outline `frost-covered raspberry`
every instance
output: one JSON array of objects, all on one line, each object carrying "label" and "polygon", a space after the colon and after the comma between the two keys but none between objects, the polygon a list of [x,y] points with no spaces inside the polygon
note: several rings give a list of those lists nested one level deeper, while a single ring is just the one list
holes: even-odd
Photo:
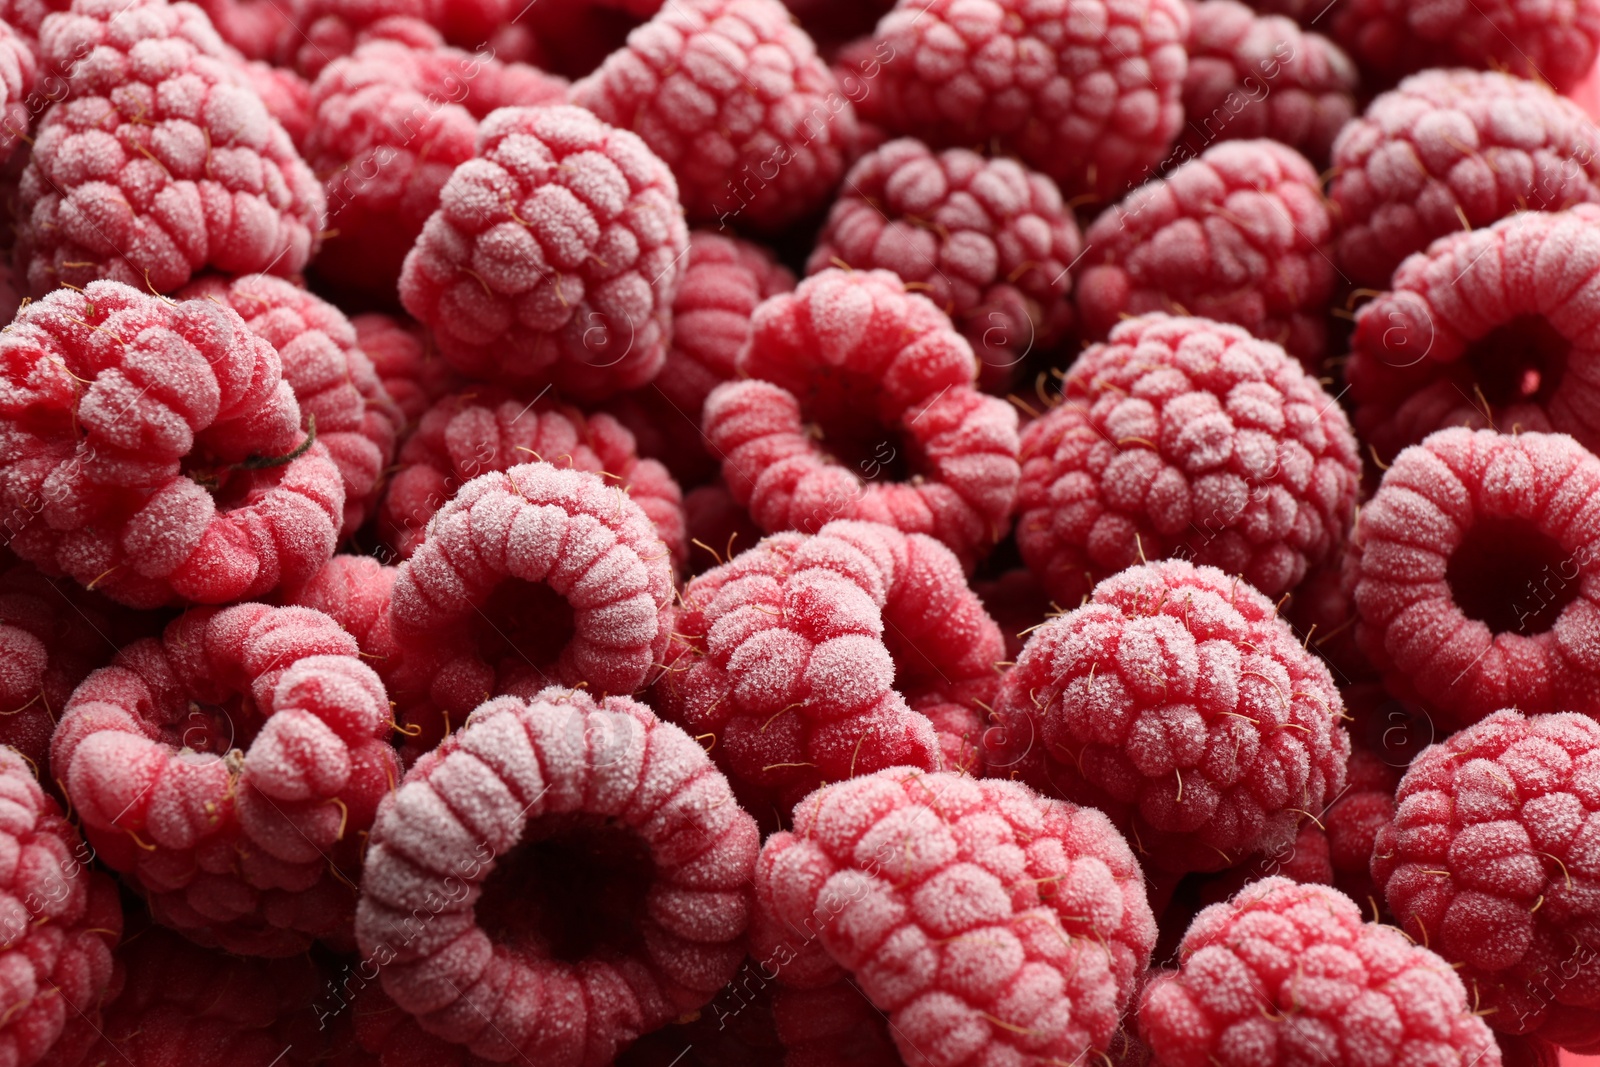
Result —
[{"label": "frost-covered raspberry", "polygon": [[1364,923],[1358,905],[1333,888],[1271,878],[1247,886],[1234,900],[1209,907],[1197,916],[1180,945],[1177,970],[1158,972],[1143,989],[1138,1010],[1139,1035],[1152,1052],[1154,1067],[1277,1067],[1303,1063],[1458,1063],[1500,1067],[1500,1053],[1483,1019],[1475,1015],[1461,980],[1438,955],[1390,927]]},{"label": "frost-covered raspberry", "polygon": [[[551,688],[528,701],[502,697],[477,708],[464,726],[416,764],[382,807],[372,831],[356,921],[362,953],[387,959],[380,973],[383,990],[429,1033],[494,1062],[604,1064],[633,1039],[707,1003],[742,963],[759,835],[754,820],[734,802],[727,782],[695,741],[633,700]],[[430,916],[421,937],[407,935],[419,909]]]},{"label": "frost-covered raspberry", "polygon": [[1164,871],[1216,870],[1238,863],[1251,853],[1284,850],[1307,813],[1319,812],[1342,790],[1351,742],[1340,725],[1342,700],[1323,662],[1302,647],[1269,599],[1240,579],[1212,568],[1173,560],[1129,568],[1097,585],[1086,604],[1036,630],[996,696],[996,727],[985,737],[990,774],[1020,776],[1036,788],[1105,810],[1128,833],[1146,862]]},{"label": "frost-covered raspberry", "polygon": [[212,301],[237,311],[251,331],[268,341],[279,352],[284,380],[291,385],[308,429],[314,423],[318,441],[325,446],[344,480],[345,500],[340,536],[348,536],[360,526],[376,503],[381,476],[392,459],[405,418],[384,389],[370,360],[358,345],[355,328],[336,306],[286,280],[268,275],[248,275],[228,280],[207,276],[181,291],[180,298]]},{"label": "frost-covered raspberry", "polygon": [[388,742],[392,723],[383,682],[358,657],[357,641],[331,618],[309,608],[254,605],[193,609],[169,624],[161,638],[137,641],[76,688],[52,741],[52,766],[97,852],[146,896],[156,919],[196,941],[251,955],[287,956],[302,952],[316,936],[348,945],[353,904],[348,887],[359,869],[363,833],[400,769]]},{"label": "frost-covered raspberry", "polygon": [[[993,143],[1056,180],[1068,198],[1086,194],[1101,200],[1117,198],[1162,160],[1183,125],[1182,89],[1187,66],[1184,44],[1191,26],[1187,6],[1179,0],[1043,0],[1025,3],[1020,0],[902,0],[879,23],[872,42],[876,76],[868,79],[859,106],[862,116],[895,134],[914,136],[937,148]],[[846,60],[858,58],[847,48]]]},{"label": "frost-covered raspberry", "polygon": [[357,345],[369,358],[384,389],[402,412],[408,427],[414,424],[436,400],[459,388],[461,382],[450,368],[435,352],[425,332],[411,319],[379,313],[355,315],[350,320],[356,332]]},{"label": "frost-covered raspberry", "polygon": [[1129,846],[1100,812],[1036,795],[1023,785],[901,767],[823,787],[795,805],[791,831],[767,839],[755,875],[756,899],[769,938],[805,961],[779,971],[778,982],[803,987],[831,984],[844,972],[889,1019],[891,1033],[908,1063],[927,1060],[957,1067],[982,1064],[1071,1062],[1109,1044],[1147,962],[1157,934],[1140,872]]},{"label": "frost-covered raspberry", "polygon": [[498,30],[519,15],[516,0],[297,0],[293,28],[279,38],[279,48],[306,77],[316,79],[327,65],[355,51],[366,41],[382,37],[404,40],[414,44],[448,44],[465,49],[478,49],[491,57],[498,50],[488,44]]},{"label": "frost-covered raspberry", "polygon": [[229,52],[198,7],[155,0],[75,0],[72,12],[50,15],[40,28],[40,61],[68,72],[69,95],[43,113],[18,191],[16,262],[35,298],[67,283],[79,288],[95,278],[109,278],[167,294],[180,287],[205,266],[226,273],[266,272],[289,276],[303,270],[317,249],[325,205],[320,185],[254,91],[230,66]]},{"label": "frost-covered raspberry", "polygon": [[1495,1029],[1515,1034],[1535,1032],[1559,1044],[1593,1044],[1600,1021],[1600,966],[1592,947],[1600,933],[1600,910],[1591,887],[1600,873],[1587,840],[1600,825],[1600,800],[1593,787],[1600,768],[1600,724],[1577,714],[1531,715],[1501,710],[1423,752],[1401,779],[1393,821],[1378,833],[1372,860],[1372,875],[1385,892],[1390,909],[1406,932],[1460,966],[1459,974]]},{"label": "frost-covered raspberry", "polygon": [[950,149],[936,154],[916,139],[904,138],[886,143],[854,163],[807,265],[812,274],[832,266],[888,269],[946,311],[977,353],[984,385],[1004,385],[1030,350],[1048,350],[1061,340],[1072,321],[1070,268],[1081,252],[1081,234],[1053,181],[1011,159],[989,160],[968,149]]},{"label": "frost-covered raspberry", "polygon": [[1326,309],[1332,301],[1337,274],[1328,253],[1333,227],[1315,168],[1295,150],[1269,140],[1222,142],[1165,176],[1143,185],[1098,218],[1085,233],[1086,255],[1077,280],[1076,303],[1085,336],[1102,339],[1122,317],[1160,310],[1238,324],[1258,337],[1278,343],[1310,367],[1319,362],[1327,346]]},{"label": "frost-covered raspberry", "polygon": [[404,263],[399,292],[406,308],[431,330],[445,358],[468,375],[539,385],[549,381],[570,395],[593,399],[646,383],[659,371],[671,333],[671,305],[681,278],[689,238],[673,175],[636,134],[609,126],[581,108],[502,108],[481,123],[475,158],[459,166],[441,192],[439,205]]},{"label": "frost-covered raspberry", "polygon": [[1586,281],[1600,265],[1600,206],[1583,205],[1561,213],[1520,213],[1486,228],[1443,237],[1425,252],[1409,257],[1395,273],[1391,288],[1360,308],[1346,373],[1355,407],[1355,426],[1381,459],[1390,459],[1402,448],[1446,427],[1496,428],[1508,433],[1530,430],[1570,434],[1591,451],[1600,447],[1600,348],[1590,324],[1600,304]]},{"label": "frost-covered raspberry", "polygon": [[1296,586],[1312,567],[1339,558],[1353,515],[1362,472],[1358,444],[1336,399],[1276,344],[1255,338],[1242,328],[1199,319],[1152,314],[1125,321],[1111,331],[1109,341],[1086,349],[1061,383],[1062,402],[1026,427],[1022,436],[1023,477],[1019,491],[1017,541],[1024,559],[1059,605],[1076,605],[1096,582],[1142,559],[1174,557],[1220,567],[1275,599]]},{"label": "frost-covered raspberry", "polygon": [[1394,695],[1424,704],[1442,733],[1465,726],[1498,709],[1514,706],[1528,713],[1576,711],[1600,714],[1600,590],[1589,568],[1600,554],[1600,460],[1564,435],[1451,429],[1437,433],[1401,453],[1358,518],[1350,542],[1344,577],[1359,612],[1356,637]]},{"label": "frost-covered raspberry", "polygon": [[1018,476],[1016,412],[1009,404],[974,389],[976,362],[971,349],[942,312],[886,270],[854,272],[830,269],[805,280],[794,293],[769,299],[755,311],[750,343],[739,359],[739,373],[754,380],[723,384],[707,400],[701,425],[714,451],[723,457],[723,475],[735,497],[763,529],[814,531],[833,519],[864,519],[935,536],[970,565],[1003,535],[1015,497]]},{"label": "frost-covered raspberry", "polygon": [[472,158],[479,120],[500,106],[558,103],[565,93],[565,82],[524,65],[500,63],[492,54],[470,53],[436,44],[425,48],[381,37],[330,63],[312,85],[310,106],[316,119],[306,142],[307,162],[325,179],[330,233],[314,267],[319,277],[341,291],[391,303],[405,257],[439,203],[439,194],[456,166]]},{"label": "frost-covered raspberry", "polygon": [[230,309],[201,299],[174,303],[113,281],[95,281],[82,290],[62,288],[25,308],[0,337],[0,505],[36,516],[12,537],[11,549],[50,574],[64,573],[120,602],[147,608],[178,600],[223,603],[259,595],[310,576],[333,551],[344,505],[343,481],[326,448],[301,429],[300,410],[275,349]]},{"label": "frost-covered raspberry", "polygon": [[34,41],[0,20],[0,162],[5,162],[28,134],[32,126],[35,83],[39,73]]},{"label": "frost-covered raspberry", "polygon": [[272,60],[277,52],[280,37],[291,30],[292,22],[289,11],[275,0],[194,0],[195,5],[205,13],[223,40],[250,60]]},{"label": "frost-covered raspberry", "polygon": [[586,416],[574,408],[549,401],[528,402],[491,387],[480,387],[474,391],[443,397],[423,415],[401,452],[397,472],[391,477],[380,511],[379,528],[389,545],[403,558],[409,558],[426,536],[429,522],[461,485],[480,475],[500,471],[534,460],[597,474],[620,489],[645,512],[677,564],[687,559],[682,493],[661,463],[638,457],[632,434],[607,413]]},{"label": "frost-covered raspberry", "polygon": [[1391,275],[1408,255],[1426,250],[1436,238],[1484,226],[1520,211],[1555,211],[1600,199],[1600,126],[1577,105],[1539,84],[1493,71],[1430,70],[1409,78],[1371,102],[1362,116],[1346,126],[1334,146],[1329,198],[1340,228],[1334,243],[1338,265],[1358,285],[1389,289]]},{"label": "frost-covered raspberry", "polygon": [[1399,771],[1372,753],[1354,747],[1347,769],[1346,791],[1322,815],[1334,884],[1364,908],[1375,908],[1383,903],[1382,889],[1371,879],[1370,866],[1374,844],[1379,832],[1393,817],[1395,806],[1394,794],[1400,777]]},{"label": "frost-covered raspberry", "polygon": [[281,124],[297,150],[302,149],[314,121],[310,84],[290,69],[272,66],[260,60],[236,65],[235,69],[242,77],[244,81],[260,98],[269,115]]},{"label": "frost-covered raspberry", "polygon": [[636,132],[673,170],[689,221],[774,231],[823,207],[840,179],[857,136],[855,111],[812,41],[778,0],[676,0],[630,34],[626,45],[572,88],[571,101],[595,112],[604,122]]},{"label": "frost-covered raspberry", "polygon": [[1189,61],[1182,94],[1186,122],[1180,141],[1187,151],[1199,152],[1215,141],[1264,137],[1286,144],[1318,162],[1326,162],[1336,135],[1356,112],[1355,94],[1360,74],[1345,52],[1321,34],[1304,32],[1287,16],[1259,14],[1236,0],[1205,0],[1190,7],[1191,29],[1187,44]]}]

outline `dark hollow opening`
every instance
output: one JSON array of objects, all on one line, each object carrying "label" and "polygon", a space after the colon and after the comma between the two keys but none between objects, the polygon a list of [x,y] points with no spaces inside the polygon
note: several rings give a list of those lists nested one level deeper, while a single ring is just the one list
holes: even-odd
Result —
[{"label": "dark hollow opening", "polygon": [[1549,630],[1563,609],[1578,595],[1577,566],[1571,555],[1525,519],[1490,519],[1476,521],[1452,556],[1445,575],[1457,604],[1469,618],[1486,623],[1493,633],[1518,633],[1529,636]]},{"label": "dark hollow opening", "polygon": [[478,612],[472,615],[478,647],[487,663],[504,663],[509,667],[532,665],[542,671],[555,663],[561,651],[575,635],[573,612],[568,602],[545,584],[509,579],[499,584]]},{"label": "dark hollow opening", "polygon": [[[901,426],[886,426],[879,417],[876,401],[883,388],[875,379],[830,366],[811,370],[805,394],[800,397],[804,414],[819,437],[819,447],[866,482],[907,481],[920,467],[920,457],[912,454],[911,442]],[[920,416],[920,410],[909,411],[907,422]]]},{"label": "dark hollow opening", "polygon": [[1486,402],[1496,408],[1518,403],[1544,404],[1558,387],[1565,372],[1570,345],[1541,315],[1520,316],[1493,331],[1470,346],[1466,354],[1466,362]]}]

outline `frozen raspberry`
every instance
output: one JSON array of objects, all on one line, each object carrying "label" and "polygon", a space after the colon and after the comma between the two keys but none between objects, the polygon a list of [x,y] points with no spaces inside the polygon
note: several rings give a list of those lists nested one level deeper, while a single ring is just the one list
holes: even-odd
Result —
[{"label": "frozen raspberry", "polygon": [[343,483],[327,449],[300,428],[300,410],[273,346],[250,331],[235,311],[208,301],[169,302],[112,281],[96,281],[83,290],[64,288],[28,306],[0,336],[0,506],[37,515],[10,540],[13,551],[53,575],[63,572],[123,603],[149,608],[180,599],[216,603],[257,596],[307,577],[332,554],[344,503]]},{"label": "frozen raspberry", "polygon": [[653,152],[672,168],[689,221],[775,231],[824,207],[844,171],[856,137],[856,113],[810,39],[778,0],[675,0],[629,35],[627,44],[572,88],[571,99],[613,125],[637,132]]},{"label": "frozen raspberry", "polygon": [[35,43],[4,22],[0,20],[0,164],[7,160],[31,130],[33,116],[32,97],[38,77],[38,63],[35,53]]},{"label": "frozen raspberry", "polygon": [[1360,82],[1356,67],[1341,49],[1319,33],[1302,32],[1291,19],[1278,15],[1259,15],[1237,0],[1205,0],[1190,7],[1192,23],[1187,48],[1190,58],[1182,92],[1186,123],[1181,142],[1185,151],[1196,154],[1215,141],[1262,137],[1284,143],[1318,162],[1326,162],[1336,135],[1356,112],[1355,93]]},{"label": "frozen raspberry", "polygon": [[1017,774],[1037,787],[1104,810],[1128,832],[1148,864],[1167,871],[1222,869],[1254,853],[1272,854],[1293,840],[1301,820],[1320,810],[1341,791],[1351,742],[1339,724],[1343,704],[1324,664],[1300,645],[1269,599],[1243,581],[1218,570],[1174,560],[1130,568],[1096,586],[1087,604],[1037,629],[1002,685],[995,708],[998,726],[985,737],[990,774]]},{"label": "frozen raspberry", "polygon": [[383,683],[358,657],[357,641],[331,618],[308,608],[246,604],[224,609],[196,608],[170,623],[161,638],[135,642],[78,686],[52,741],[52,766],[97,852],[144,893],[156,918],[198,942],[254,955],[294,956],[318,936],[349,944],[352,900],[348,889],[360,864],[361,837],[399,770],[389,739],[390,712]]},{"label": "frozen raspberry", "polygon": [[289,69],[273,66],[261,61],[252,61],[235,67],[245,82],[260,98],[269,115],[282,126],[297,150],[303,149],[314,121],[310,83]]},{"label": "frozen raspberry", "polygon": [[1102,340],[1121,318],[1158,310],[1239,324],[1258,337],[1278,343],[1308,366],[1317,365],[1327,346],[1325,313],[1333,298],[1336,272],[1328,251],[1333,229],[1316,170],[1295,150],[1268,140],[1223,141],[1164,177],[1148,182],[1099,217],[1085,233],[1085,264],[1078,274],[1076,301],[1085,335]]},{"label": "frozen raspberry", "polygon": [[472,158],[478,121],[499,106],[560,102],[566,83],[525,66],[501,63],[492,56],[436,46],[420,47],[380,37],[328,65],[312,85],[310,106],[317,119],[306,144],[307,160],[316,172],[325,176],[330,234],[315,266],[319,279],[360,298],[392,302],[404,259],[438,205],[440,192],[456,166]]},{"label": "frozen raspberry", "polygon": [[[708,1002],[742,963],[759,833],[699,744],[634,700],[551,688],[527,702],[503,697],[477,708],[465,726],[417,763],[382,808],[372,832],[356,922],[362,952],[390,960],[380,971],[383,991],[430,1033],[489,1060],[521,1059],[531,1063],[608,1063],[630,1040]],[[408,934],[419,913],[429,915],[423,937]]]},{"label": "frozen raspberry", "polygon": [[381,476],[392,459],[404,416],[385,392],[371,362],[358,346],[356,331],[337,307],[288,281],[268,275],[249,275],[228,280],[208,276],[183,289],[181,298],[210,300],[237,311],[249,329],[270,343],[279,352],[284,380],[292,387],[307,425],[314,421],[318,440],[325,446],[344,480],[345,496],[341,537],[355,532],[375,505]]},{"label": "frozen raspberry", "polygon": [[601,475],[608,484],[618,487],[647,515],[677,564],[687,559],[682,493],[664,467],[655,460],[639,460],[632,435],[611,416],[601,413],[586,417],[575,408],[547,401],[528,402],[491,387],[481,387],[472,392],[443,397],[428,410],[401,452],[398,471],[391,480],[380,513],[379,531],[402,558],[409,558],[426,535],[428,523],[460,486],[479,475],[506,470],[530,460]]},{"label": "frozen raspberry", "polygon": [[459,166],[440,194],[440,204],[406,259],[400,282],[401,301],[432,331],[444,357],[466,374],[537,385],[547,380],[574,397],[597,398],[646,383],[659,371],[671,332],[671,307],[689,241],[672,174],[635,134],[609,126],[581,108],[504,108],[481,124],[475,158]]},{"label": "frozen raspberry", "polygon": [[764,529],[813,531],[835,518],[866,519],[937,537],[970,566],[1003,535],[1015,497],[1018,476],[1016,414],[1010,405],[973,388],[976,363],[970,347],[933,303],[911,292],[889,271],[848,272],[830,269],[805,280],[794,293],[769,299],[755,311],[750,344],[740,357],[740,373],[756,380],[723,384],[706,401],[702,426],[712,449],[723,457],[723,475],[735,497]]},{"label": "frozen raspberry", "polygon": [[647,685],[663,658],[672,632],[674,586],[669,552],[649,517],[620,487],[594,474],[541,462],[524,464],[471,479],[433,517],[426,538],[399,570],[392,592],[390,628],[403,656],[402,672],[391,675],[391,689],[405,723],[433,740],[491,695],[553,683],[588,686],[593,693],[630,694]]},{"label": "frozen raspberry", "polygon": [[289,9],[294,5],[280,5],[279,0],[192,0],[209,18],[222,40],[250,60],[272,60],[276,55],[281,37],[293,31]]},{"label": "frozen raspberry", "polygon": [[936,148],[992,144],[1057,180],[1065,196],[1107,200],[1121,196],[1162,160],[1183,125],[1182,91],[1186,70],[1185,42],[1191,25],[1187,5],[1177,0],[1132,0],[1113,4],[1098,0],[978,0],[901,0],[878,24],[873,40],[846,50],[842,58],[860,68],[867,88],[858,104],[863,117],[895,134],[915,136]]},{"label": "frozen raspberry", "polygon": [[16,260],[35,298],[67,283],[78,288],[100,277],[167,294],[206,266],[225,273],[267,272],[290,276],[303,269],[317,249],[325,205],[320,185],[247,81],[233,71],[227,49],[198,8],[156,0],[74,0],[73,11],[47,17],[40,30],[40,60],[69,71],[69,96],[43,113],[19,191]]},{"label": "frozen raspberry", "polygon": [[1374,842],[1379,832],[1393,817],[1395,806],[1394,795],[1400,777],[1398,769],[1388,765],[1375,755],[1357,748],[1352,751],[1347,770],[1347,790],[1322,815],[1333,873],[1332,883],[1364,908],[1378,908],[1384,899],[1382,889],[1371,879],[1370,868]]},{"label": "frozen raspberry", "polygon": [[886,143],[854,163],[807,265],[812,274],[832,266],[889,269],[947,312],[978,355],[981,379],[986,386],[1004,386],[1013,376],[1013,370],[1031,349],[1047,350],[1060,343],[1072,320],[1070,267],[1080,255],[1081,239],[1077,224],[1052,180],[1009,159],[989,160],[966,148],[934,153],[919,141],[903,138]]},{"label": "frozen raspberry", "polygon": [[1408,255],[1426,250],[1434,239],[1489,224],[1522,210],[1558,211],[1576,204],[1600,201],[1600,127],[1578,106],[1541,85],[1496,72],[1432,69],[1404,80],[1399,87],[1374,99],[1363,115],[1345,128],[1335,145],[1329,197],[1340,226],[1334,245],[1339,266],[1358,285],[1389,289],[1391,275]]},{"label": "frozen raspberry", "polygon": [[1592,948],[1600,917],[1591,887],[1597,874],[1587,831],[1600,823],[1593,786],[1600,763],[1600,724],[1577,714],[1532,715],[1501,710],[1421,753],[1400,782],[1394,819],[1377,834],[1372,861],[1372,876],[1383,887],[1390,909],[1407,933],[1460,966],[1459,974],[1492,1027],[1511,1034],[1536,1033],[1563,1046],[1580,1033],[1582,1044],[1593,1044],[1600,1018],[1600,967]]},{"label": "frozen raspberry", "polygon": [[316,79],[327,65],[355,51],[364,42],[381,36],[420,43],[444,43],[494,56],[498,49],[484,47],[502,26],[518,16],[518,0],[300,0],[294,6],[296,27],[280,37],[280,49],[307,78]]},{"label": "frozen raspberry", "polygon": [[764,814],[769,805],[787,806],[824,783],[903,764],[935,769],[941,758],[941,746],[930,721],[910,708],[894,685],[897,666],[884,640],[884,607],[891,575],[884,543],[830,532],[815,535],[775,534],[686,585],[674,627],[674,658],[654,688],[655,705],[664,716],[704,740],[750,810]]},{"label": "frozen raspberry", "polygon": [[1001,628],[1006,650],[1006,666],[1011,666],[1025,645],[1027,637],[1053,614],[1060,614],[1060,610],[1050,599],[1035,576],[1025,568],[1017,567],[992,580],[975,582],[973,586],[991,617],[995,619]]},{"label": "frozen raspberry", "polygon": [[408,427],[416,423],[434,402],[448,393],[458,390],[462,384],[443,360],[438,357],[424,331],[414,321],[381,313],[365,313],[349,319],[356,332],[357,345],[369,358],[384,389],[402,411]]},{"label": "frozen raspberry", "polygon": [[1357,428],[1382,461],[1437,430],[1452,426],[1569,433],[1590,450],[1600,448],[1600,348],[1589,325],[1597,302],[1585,283],[1600,263],[1600,207],[1586,205],[1560,213],[1522,213],[1485,228],[1437,240],[1427,253],[1410,256],[1395,274],[1391,289],[1360,308],[1347,371]]},{"label": "frozen raspberry", "polygon": [[1076,605],[1096,582],[1143,559],[1182,558],[1237,574],[1274,600],[1296,586],[1312,567],[1339,558],[1353,517],[1362,472],[1358,445],[1338,401],[1276,344],[1254,338],[1241,327],[1152,313],[1115,326],[1107,343],[1085,349],[1061,382],[1062,403],[1028,425],[1022,435],[1023,476],[1019,492],[1017,542],[1023,556],[1058,605]]},{"label": "frozen raspberry", "polygon": [[724,484],[720,482],[698,487],[684,494],[685,525],[690,544],[689,573],[696,574],[731,560],[761,540],[762,534],[749,518],[748,512],[735,501]]},{"label": "frozen raspberry", "polygon": [[1346,565],[1346,581],[1358,610],[1357,638],[1395,696],[1421,702],[1444,733],[1512,705],[1528,713],[1573,710],[1600,714],[1600,646],[1592,636],[1600,622],[1600,590],[1579,579],[1581,568],[1600,554],[1600,460],[1563,435],[1453,429],[1439,432],[1401,453],[1356,521]]},{"label": "frozen raspberry", "polygon": [[1455,1063],[1500,1067],[1499,1050],[1483,1019],[1474,1014],[1460,980],[1439,956],[1390,927],[1364,923],[1357,904],[1334,889],[1271,877],[1246,887],[1235,899],[1202,910],[1184,936],[1176,970],[1158,972],[1144,988],[1138,1010],[1139,1035],[1152,1052],[1154,1067],[1261,1067],[1318,1062],[1355,1063]]},{"label": "frozen raspberry", "polygon": [[1038,796],[1018,782],[981,781],[949,773],[928,774],[902,767],[823,787],[794,806],[793,832],[779,832],[766,840],[755,874],[757,908],[795,955],[822,951],[833,965],[816,978],[795,969],[779,970],[779,983],[819,986],[845,972],[890,1020],[890,1032],[908,1063],[934,1062],[951,1065],[1070,1062],[1109,1045],[1157,937],[1139,866],[1126,843],[1101,812]]},{"label": "frozen raspberry", "polygon": [[42,20],[52,12],[69,10],[72,0],[0,0],[0,19],[25,38],[36,41]]}]

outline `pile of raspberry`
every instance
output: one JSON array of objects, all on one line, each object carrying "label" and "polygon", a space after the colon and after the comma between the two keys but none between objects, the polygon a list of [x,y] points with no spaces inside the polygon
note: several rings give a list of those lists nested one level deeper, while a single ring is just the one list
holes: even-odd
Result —
[{"label": "pile of raspberry", "polygon": [[1560,1067],[1600,1049],[1600,0],[536,0],[0,0],[0,908],[0,1067],[1062,1067]]}]

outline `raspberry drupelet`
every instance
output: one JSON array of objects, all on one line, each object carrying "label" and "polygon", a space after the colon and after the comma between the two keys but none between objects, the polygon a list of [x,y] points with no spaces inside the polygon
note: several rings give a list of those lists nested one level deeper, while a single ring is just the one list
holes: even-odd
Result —
[{"label": "raspberry drupelet", "polygon": [[0,20],[0,164],[9,159],[30,131],[39,97],[36,91],[39,64],[35,51],[37,42]]},{"label": "raspberry drupelet", "polygon": [[371,312],[353,316],[350,320],[356,332],[357,344],[370,360],[384,389],[403,414],[406,428],[411,428],[436,400],[459,388],[461,381],[433,349],[431,341],[417,323],[406,317]]}]

